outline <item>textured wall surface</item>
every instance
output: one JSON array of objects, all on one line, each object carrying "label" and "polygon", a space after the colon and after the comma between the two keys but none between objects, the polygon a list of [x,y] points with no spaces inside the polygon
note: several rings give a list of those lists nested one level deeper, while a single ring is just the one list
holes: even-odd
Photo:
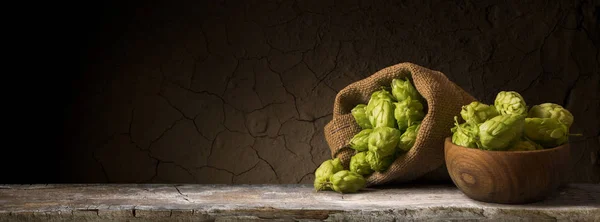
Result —
[{"label": "textured wall surface", "polygon": [[98,38],[93,61],[89,62],[70,125],[70,143],[63,164],[67,180],[81,182],[257,183],[312,183],[314,168],[331,156],[321,130],[331,118],[332,104],[337,92],[351,82],[364,78],[382,68],[401,62],[412,62],[440,71],[481,101],[490,103],[499,90],[520,91],[529,104],[552,102],[564,105],[575,115],[572,131],[585,136],[572,138],[573,181],[600,182],[599,81],[600,71],[598,15],[600,11],[598,1],[433,1],[334,1],[330,0],[306,1],[250,1],[196,1],[187,4],[169,3],[138,5],[105,30],[113,38]]}]

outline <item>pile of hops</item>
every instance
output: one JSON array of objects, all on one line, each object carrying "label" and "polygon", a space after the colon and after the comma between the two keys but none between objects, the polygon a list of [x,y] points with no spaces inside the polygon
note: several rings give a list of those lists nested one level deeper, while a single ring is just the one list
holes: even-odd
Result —
[{"label": "pile of hops", "polygon": [[514,91],[502,91],[497,94],[493,106],[476,101],[462,107],[460,114],[464,122],[459,124],[457,115],[455,118],[455,126],[451,129],[453,143],[460,146],[485,150],[504,151],[525,151],[538,150],[557,147],[568,142],[569,136],[578,135],[569,133],[574,117],[568,110],[558,104],[550,103],[544,103],[534,106],[529,109],[522,96]]},{"label": "pile of hops", "polygon": [[391,165],[398,156],[403,155],[411,149],[414,145],[421,122],[425,116],[424,100],[409,79],[405,79],[393,79],[390,87],[384,86],[372,93],[367,104],[358,104],[351,111],[353,117],[362,130],[349,141],[349,146],[355,151],[350,161],[349,169],[344,169],[339,159],[337,158],[324,161],[315,172],[314,188],[318,191],[331,190],[341,193],[351,193],[356,192],[365,187],[366,183],[365,178],[374,172],[383,172]]}]

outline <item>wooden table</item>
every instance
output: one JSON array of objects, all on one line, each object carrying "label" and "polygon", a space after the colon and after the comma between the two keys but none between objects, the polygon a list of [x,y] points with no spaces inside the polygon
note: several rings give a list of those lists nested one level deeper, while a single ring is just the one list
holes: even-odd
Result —
[{"label": "wooden table", "polygon": [[452,185],[417,185],[387,188],[368,189],[360,193],[343,195],[333,192],[314,192],[311,185],[186,185],[164,184],[76,184],[62,185],[50,184],[48,185],[0,185],[0,221],[265,221],[438,221],[524,221],[600,221],[600,184],[573,184],[561,189],[547,200],[533,204],[521,205],[506,205],[482,203],[469,199]]}]

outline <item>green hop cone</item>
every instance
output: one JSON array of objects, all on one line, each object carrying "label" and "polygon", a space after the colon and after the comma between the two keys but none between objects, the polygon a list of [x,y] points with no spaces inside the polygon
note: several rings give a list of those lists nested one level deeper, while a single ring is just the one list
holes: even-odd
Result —
[{"label": "green hop cone", "polygon": [[509,146],[523,135],[523,130],[525,122],[525,115],[518,115],[514,114],[512,115],[500,115],[486,121],[479,126],[479,140],[478,147],[487,150],[505,150],[509,148]]},{"label": "green hop cone", "polygon": [[387,100],[391,102],[394,102],[394,98],[390,92],[383,88],[379,90],[372,93],[368,102],[365,108],[365,113],[367,117],[371,116],[372,111],[374,107],[378,104],[379,101],[383,100]]},{"label": "green hop cone", "polygon": [[530,151],[544,149],[540,145],[527,139],[525,140],[518,141],[511,146],[508,150],[509,151]]},{"label": "green hop cone", "polygon": [[382,88],[372,93],[370,98],[369,103],[370,103],[375,100],[379,100],[381,99],[393,101],[394,99],[394,98],[390,92],[384,88]]},{"label": "green hop cone", "polygon": [[373,171],[370,166],[369,162],[367,162],[366,157],[367,152],[360,152],[351,157],[350,164],[350,171],[357,173],[361,175],[367,175],[372,173]]},{"label": "green hop cone", "polygon": [[518,93],[514,91],[502,91],[497,94],[494,103],[495,107],[501,115],[514,114],[520,115],[522,114],[526,115],[528,110],[526,103],[522,96]]},{"label": "green hop cone", "polygon": [[369,119],[372,126],[375,128],[384,126],[389,127],[396,127],[396,121],[394,118],[394,103],[388,100],[382,99],[383,100],[378,100],[372,110],[371,115],[369,115]]},{"label": "green hop cone", "polygon": [[401,101],[405,100],[409,98],[420,100],[421,98],[420,94],[407,78],[404,79],[406,80],[397,79],[393,79],[391,84],[392,94],[396,100],[397,101]]},{"label": "green hop cone", "polygon": [[458,124],[458,118],[459,117],[455,116],[455,126],[451,130],[452,134],[453,132],[452,138],[452,142],[457,145],[470,148],[477,148],[479,125],[474,125],[467,123]]},{"label": "green hop cone", "polygon": [[398,147],[401,152],[408,152],[413,146],[416,140],[418,134],[419,126],[420,128],[420,123],[418,124],[412,125],[408,127],[404,133],[400,136],[400,139],[398,143]]},{"label": "green hop cone", "polygon": [[394,155],[388,156],[385,157],[380,155],[375,152],[368,151],[366,155],[366,160],[369,164],[371,169],[378,172],[382,172],[386,170],[393,162],[395,160]]},{"label": "green hop cone", "polygon": [[324,161],[315,171],[315,176],[314,187],[316,191],[326,190],[330,190],[331,189],[331,185],[329,180],[330,176],[339,171],[343,170],[343,167],[339,158],[334,158],[336,159],[332,159]]},{"label": "green hop cone", "polygon": [[330,179],[332,186],[333,190],[339,193],[354,193],[358,191],[366,186],[366,181],[363,176],[357,173],[346,170],[341,170],[331,176]]},{"label": "green hop cone", "polygon": [[569,128],[570,128],[573,122],[574,118],[570,111],[569,111],[562,106],[554,103],[542,103],[534,106],[529,110],[528,117],[533,118],[551,118],[555,119],[564,124]]},{"label": "green hop cone", "polygon": [[410,126],[414,125],[422,121],[425,115],[423,111],[423,107],[422,103],[417,100],[412,99],[409,96],[408,98],[399,102],[395,103],[394,117],[397,122],[398,129],[402,131],[406,130]]},{"label": "green hop cone", "polygon": [[481,124],[487,120],[499,115],[498,111],[496,110],[495,106],[492,106],[475,101],[471,103],[462,107],[462,109],[460,113],[462,118],[468,123],[475,124]]},{"label": "green hop cone", "polygon": [[568,141],[569,133],[568,127],[564,124],[555,119],[551,118],[526,118],[525,120],[524,133],[527,138],[539,144],[545,148],[551,148],[562,145]]},{"label": "green hop cone", "polygon": [[316,169],[315,173],[315,177],[328,177],[332,174],[338,171],[343,170],[343,167],[339,158],[333,158],[335,159],[330,159],[325,161],[321,164],[319,168]]},{"label": "green hop cone", "polygon": [[367,129],[372,128],[370,121],[366,114],[366,105],[364,104],[359,104],[351,110],[351,112],[357,124],[363,129]]},{"label": "green hop cone", "polygon": [[368,149],[368,142],[369,136],[373,130],[374,129],[365,129],[360,131],[360,132],[353,136],[349,143],[349,146],[353,149],[360,152],[361,151],[367,151]]},{"label": "green hop cone", "polygon": [[320,191],[331,190],[331,186],[329,182],[329,177],[315,177],[314,184],[314,188],[316,191]]},{"label": "green hop cone", "polygon": [[395,128],[388,127],[382,126],[384,127],[379,127],[374,129],[369,136],[368,143],[368,150],[376,153],[382,156],[389,156],[395,153],[396,147],[399,141],[401,134],[399,130]]}]

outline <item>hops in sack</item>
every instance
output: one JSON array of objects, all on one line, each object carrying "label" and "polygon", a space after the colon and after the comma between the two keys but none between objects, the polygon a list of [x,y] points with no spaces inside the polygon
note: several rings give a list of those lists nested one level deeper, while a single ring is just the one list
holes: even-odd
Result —
[{"label": "hops in sack", "polygon": [[410,126],[415,125],[423,119],[425,115],[423,111],[423,107],[422,103],[418,100],[412,99],[411,97],[407,97],[406,99],[399,102],[395,103],[395,107],[394,116],[397,123],[398,129],[402,131],[406,130]]},{"label": "hops in sack", "polygon": [[398,129],[385,126],[374,128],[373,132],[369,135],[368,146],[368,151],[376,153],[381,156],[384,157],[390,156],[394,154],[401,135],[401,133]]},{"label": "hops in sack", "polygon": [[354,149],[359,152],[362,151],[367,151],[368,149],[368,144],[369,138],[371,134],[374,131],[371,129],[364,129],[357,134],[350,140],[349,145],[352,149]]},{"label": "hops in sack", "polygon": [[406,130],[400,137],[398,144],[399,151],[403,153],[408,152],[413,146],[416,140],[420,123],[417,124],[409,126]]},{"label": "hops in sack", "polygon": [[352,156],[350,163],[350,171],[355,172],[361,175],[367,175],[373,172],[373,170],[370,165],[370,164],[367,160],[367,153],[369,152],[360,152]]},{"label": "hops in sack", "polygon": [[[315,191],[331,190],[341,193],[352,193],[357,192],[366,186],[365,178],[374,172],[385,172],[398,156],[403,155],[412,148],[416,140],[420,124],[425,116],[423,98],[418,92],[408,78],[404,79],[392,79],[391,87],[383,86],[371,94],[367,104],[357,104],[351,111],[353,118],[362,130],[351,138],[348,145],[356,151],[350,161],[349,168],[334,172],[331,170],[332,160],[325,161],[318,170],[320,176],[315,173]],[[333,172],[329,179],[325,178],[323,174],[326,170],[327,173]],[[319,171],[322,166],[325,170]]]},{"label": "hops in sack", "polygon": [[497,94],[493,105],[489,105],[476,101],[463,106],[460,114],[464,122],[459,124],[458,117],[455,116],[455,126],[451,128],[452,136],[452,142],[457,145],[472,148],[501,151],[530,151],[556,147],[567,143],[570,136],[581,135],[579,134],[570,134],[569,130],[574,120],[573,115],[566,109],[560,105],[552,103],[544,103],[534,106],[529,109],[524,99],[517,91],[502,91]]},{"label": "hops in sack", "polygon": [[372,126],[369,119],[366,114],[366,105],[364,104],[360,104],[351,110],[351,112],[358,125],[363,129],[370,129],[373,127]]}]

